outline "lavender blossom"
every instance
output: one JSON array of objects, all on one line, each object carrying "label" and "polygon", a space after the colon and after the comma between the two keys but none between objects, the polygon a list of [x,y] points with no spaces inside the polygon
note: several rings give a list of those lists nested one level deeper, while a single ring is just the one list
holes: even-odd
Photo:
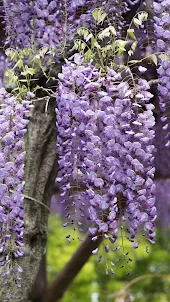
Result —
[{"label": "lavender blossom", "polygon": [[[6,43],[11,46],[18,48],[31,47],[38,48],[46,46],[47,47],[54,46],[57,56],[60,56],[64,49],[65,48],[72,43],[76,35],[78,27],[83,26],[90,28],[94,28],[94,24],[92,16],[93,10],[97,7],[102,7],[104,4],[105,11],[118,32],[120,31],[124,23],[123,19],[121,15],[128,10],[128,5],[123,1],[114,0],[102,1],[104,0],[97,1],[81,0],[77,1],[73,0],[64,1],[64,0],[34,1],[27,2],[26,0],[20,2],[20,6],[16,0],[11,1],[8,0],[4,1],[4,6],[7,38]],[[116,17],[118,24],[114,22]],[[106,27],[108,21],[104,21]],[[120,4],[120,10],[117,9]]]},{"label": "lavender blossom", "polygon": [[1,265],[0,276],[6,278],[12,273],[14,274],[17,286],[21,287],[17,279],[18,273],[21,273],[21,268],[17,267],[13,262],[11,255],[16,259],[24,254],[23,247],[24,244],[23,239],[24,224],[23,219],[24,210],[23,205],[24,175],[24,162],[25,152],[23,147],[24,143],[23,139],[25,134],[28,122],[26,115],[29,110],[29,104],[23,101],[23,104],[18,104],[15,97],[8,94],[4,88],[0,88],[0,93],[0,196],[0,230],[1,236],[0,243]]},{"label": "lavender blossom", "polygon": [[14,47],[19,48],[25,47],[29,47],[30,45],[31,39],[34,35],[34,26],[32,18],[33,16],[33,9],[32,2],[29,2],[29,3],[25,0],[19,3],[15,0],[11,1],[7,0],[3,1],[4,9],[5,15],[4,13],[6,29],[7,37],[6,44],[10,44]]},{"label": "lavender blossom", "polygon": [[[57,93],[57,118],[58,136],[59,169],[57,181],[62,191],[61,196],[64,197],[64,202],[76,194],[77,200],[72,203],[73,209],[76,208],[76,202],[84,201],[89,213],[87,218],[92,225],[89,229],[92,238],[96,232],[104,234],[113,244],[117,238],[118,220],[123,218],[126,222],[130,235],[129,240],[133,242],[142,226],[149,242],[153,245],[154,231],[154,223],[156,216],[154,193],[155,186],[153,182],[154,173],[153,160],[153,153],[154,147],[153,143],[154,133],[153,127],[155,123],[153,112],[154,106],[149,102],[153,95],[148,91],[150,87],[146,80],[139,79],[135,89],[129,86],[128,82],[122,80],[121,72],[116,72],[110,69],[106,75],[101,78],[99,72],[93,65],[83,63],[82,58],[76,55],[74,61],[63,66],[62,72],[59,76],[59,87]],[[138,244],[134,242],[133,247],[137,248]],[[107,244],[104,251],[108,250]]]},{"label": "lavender blossom", "polygon": [[[154,18],[155,24],[155,32],[157,39],[157,51],[166,53],[168,56],[170,53],[170,45],[169,41],[170,31],[170,17],[168,11],[170,5],[169,1],[165,0],[161,1],[156,1],[153,3],[153,7],[156,15]],[[170,79],[170,61],[167,57],[166,59],[161,56],[159,56],[159,67],[157,70],[160,81],[160,84],[158,84],[159,102],[159,104],[162,116],[161,118],[162,122],[162,125],[163,129],[167,130],[168,128],[168,134],[169,132],[169,124],[167,120],[169,116],[169,111],[170,83],[169,85]],[[170,143],[169,134],[168,135],[167,133],[166,138],[165,147],[169,147]]]}]

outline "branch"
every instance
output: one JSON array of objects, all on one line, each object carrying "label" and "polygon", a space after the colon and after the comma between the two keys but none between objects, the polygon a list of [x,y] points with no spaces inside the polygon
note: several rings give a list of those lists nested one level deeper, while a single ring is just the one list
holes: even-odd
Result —
[{"label": "branch", "polygon": [[56,278],[54,282],[48,287],[47,292],[45,296],[44,302],[55,302],[62,298],[65,292],[73,280],[77,275],[84,265],[88,260],[92,254],[92,251],[98,247],[102,241],[103,240],[103,236],[101,234],[97,234],[98,238],[95,242],[90,239],[89,234],[86,238],[75,253],[70,260]]},{"label": "branch", "polygon": [[144,274],[146,275],[142,275],[138,277],[137,277],[129,282],[120,290],[112,294],[108,295],[108,297],[109,299],[117,297],[117,296],[125,294],[130,287],[134,284],[144,279],[149,278],[169,278],[170,276],[170,275],[166,274]]},{"label": "branch", "polygon": [[148,80],[148,84],[151,86],[157,84],[159,84],[161,82],[160,79],[153,79],[149,81]]}]

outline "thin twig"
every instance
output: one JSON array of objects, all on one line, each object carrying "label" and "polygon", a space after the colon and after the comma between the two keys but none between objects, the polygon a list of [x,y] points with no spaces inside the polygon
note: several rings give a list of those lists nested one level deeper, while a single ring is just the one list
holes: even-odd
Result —
[{"label": "thin twig", "polygon": [[[23,194],[21,194],[23,197],[32,201],[34,201],[38,203],[43,206],[50,212],[50,208],[43,203],[36,199],[27,195]],[[14,193],[16,191],[10,190],[10,192]]]},{"label": "thin twig", "polygon": [[25,198],[36,202],[43,206],[50,212],[50,208],[43,203],[34,198],[31,197],[24,194],[21,195]]},{"label": "thin twig", "polygon": [[[46,92],[48,96],[55,98],[56,96],[56,95],[51,89],[47,89],[42,87],[38,88],[41,89],[45,92]],[[52,93],[49,92],[50,90],[51,92]]]},{"label": "thin twig", "polygon": [[148,82],[148,83],[150,86],[155,84],[159,84],[160,83],[160,79],[153,79],[149,81]]},{"label": "thin twig", "polygon": [[144,279],[149,278],[167,278],[169,277],[170,279],[170,275],[168,274],[144,274],[146,275],[142,275],[134,279],[129,282],[120,290],[112,294],[108,295],[109,300],[110,299],[123,294],[134,284]]}]

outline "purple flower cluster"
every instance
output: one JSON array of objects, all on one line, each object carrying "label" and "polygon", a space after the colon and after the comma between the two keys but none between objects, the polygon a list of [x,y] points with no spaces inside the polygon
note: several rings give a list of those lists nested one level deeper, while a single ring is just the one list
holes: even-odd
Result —
[{"label": "purple flower cluster", "polygon": [[[118,31],[123,27],[123,19],[121,18],[121,14],[128,10],[128,5],[125,1],[111,0],[104,1],[102,0],[98,1],[80,0],[42,0],[26,2],[26,0],[22,1],[21,0],[19,6],[17,1],[13,0],[12,2],[8,0],[4,2],[6,29],[8,38],[6,42],[13,47],[21,48],[34,46],[35,47],[41,47],[53,45],[55,48],[57,53],[60,53],[63,48],[74,40],[78,26],[86,26],[92,28],[92,24],[94,24],[92,16],[92,11],[97,7],[104,7],[105,13],[107,11],[110,22],[112,22]],[[104,21],[108,23],[108,20]]]},{"label": "purple flower cluster", "polygon": [[153,182],[154,171],[153,164],[153,153],[154,147],[152,143],[154,136],[153,127],[155,123],[153,112],[154,106],[148,102],[154,96],[148,91],[150,87],[146,80],[139,79],[136,87],[132,87],[122,79],[121,73],[110,69],[106,75],[101,76],[99,71],[92,65],[83,63],[83,59],[76,54],[73,62],[68,62],[63,67],[62,72],[59,76],[59,85],[57,93],[57,116],[58,138],[59,168],[57,180],[61,189],[64,203],[77,190],[77,199],[72,206],[79,202],[83,211],[83,207],[89,211],[88,219],[92,224],[89,230],[94,241],[96,237],[93,234],[100,233],[113,243],[117,240],[118,220],[126,220],[129,234],[128,239],[132,242],[135,249],[138,245],[134,240],[142,225],[150,243],[154,243],[153,239],[155,235],[154,228],[154,223],[156,216],[154,193],[155,186]]},{"label": "purple flower cluster", "polygon": [[[153,153],[154,147],[152,141],[154,137],[154,132],[153,127],[155,122],[152,110],[155,109],[153,105],[148,103],[153,96],[149,91],[149,86],[146,80],[139,79],[135,94],[128,84],[123,82],[116,87],[113,83],[109,83],[109,88],[112,98],[115,97],[115,87],[119,93],[119,94],[115,101],[113,111],[115,114],[114,120],[115,125],[111,131],[116,133],[111,149],[108,148],[109,142],[107,144],[107,157],[115,155],[113,160],[112,158],[112,172],[114,177],[110,179],[111,183],[114,179],[114,190],[115,188],[115,181],[118,182],[119,191],[114,193],[121,193],[126,200],[125,211],[128,216],[128,230],[131,236],[129,239],[133,241],[137,233],[144,223],[144,229],[148,234],[149,243],[153,243],[152,239],[155,234],[153,231],[154,227],[154,221],[156,217],[156,209],[154,206],[154,189],[153,178],[154,174],[153,161]],[[114,159],[118,160],[118,164],[114,166]],[[121,190],[119,185],[121,182]]]},{"label": "purple flower cluster", "polygon": [[[157,51],[167,53],[165,54],[170,55],[170,45],[169,41],[170,33],[170,18],[169,11],[170,5],[169,1],[165,0],[161,1],[158,1],[153,3],[155,14],[156,15],[154,18],[155,23],[154,25],[155,29],[155,33],[157,37]],[[168,108],[170,103],[169,98],[170,100],[170,60],[168,59],[164,59],[160,57],[159,60],[159,67],[157,70],[160,81],[160,84],[158,84],[159,102],[160,108],[162,115],[161,119],[163,123],[163,127],[165,130],[170,128],[169,127],[167,120],[168,112]],[[166,146],[170,146],[170,141],[169,134],[167,134],[166,137]]]},{"label": "purple flower cluster", "polygon": [[6,32],[7,36],[6,43],[13,47],[20,48],[24,47],[28,47],[30,46],[31,36],[33,40],[34,34],[34,30],[33,32],[34,27],[32,23],[33,22],[32,18],[33,14],[32,5],[31,3],[34,1],[30,1],[24,0],[19,2],[15,0],[7,0],[3,2],[5,15],[4,13]]},{"label": "purple flower cluster", "polygon": [[[23,218],[24,212],[23,203],[24,175],[24,162],[25,152],[23,149],[23,141],[26,130],[26,126],[28,123],[26,116],[29,110],[29,104],[23,100],[22,104],[18,104],[15,97],[8,94],[4,88],[0,88],[0,93],[0,235],[0,277],[6,277],[12,272],[14,273],[17,286],[20,287],[20,278],[17,274],[23,271],[20,267],[16,267],[11,258],[17,258],[23,255],[23,235],[24,225]],[[7,280],[3,282],[6,284]]]}]

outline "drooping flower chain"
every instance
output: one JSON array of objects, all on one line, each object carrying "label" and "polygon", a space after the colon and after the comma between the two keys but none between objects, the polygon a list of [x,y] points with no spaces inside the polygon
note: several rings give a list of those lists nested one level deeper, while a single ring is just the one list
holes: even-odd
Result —
[{"label": "drooping flower chain", "polygon": [[31,36],[33,40],[34,34],[33,30],[34,28],[32,23],[31,25],[31,17],[29,16],[33,16],[33,8],[32,10],[33,1],[29,1],[29,4],[27,0],[19,1],[15,1],[17,0],[10,1],[6,0],[8,1],[3,1],[4,9],[4,14],[6,33],[7,37],[6,40],[6,44],[11,46],[14,48],[22,48],[30,46]]},{"label": "drooping flower chain", "polygon": [[[8,0],[4,2],[4,6],[7,37],[6,43],[11,46],[16,48],[35,47],[54,46],[57,53],[60,53],[65,46],[73,41],[75,37],[77,28],[81,26],[84,26],[92,28],[93,24],[92,12],[95,8],[104,6],[105,10],[108,14],[109,22],[112,22],[118,32],[120,31],[124,23],[121,15],[128,10],[128,4],[124,1],[112,0],[102,1],[104,0],[97,1],[81,0],[77,1],[71,0],[54,0],[46,1],[48,0],[29,1],[31,2],[13,0],[12,2]],[[108,23],[108,20],[104,21]],[[115,24],[115,19],[117,20]]]},{"label": "drooping flower chain", "polygon": [[[159,104],[162,115],[161,119],[163,123],[163,128],[164,130],[168,130],[166,134],[166,141],[165,146],[170,146],[169,125],[167,118],[169,117],[169,107],[170,101],[169,103],[170,95],[170,60],[159,57],[159,67],[157,70],[159,76],[160,82],[158,85],[159,100]],[[154,17],[155,25],[155,33],[157,37],[157,51],[165,53],[169,56],[170,54],[170,45],[169,41],[170,31],[170,15],[168,10],[170,9],[170,5],[169,1],[165,0],[163,1],[156,1],[153,3],[154,11],[156,16]]]},{"label": "drooping flower chain", "polygon": [[22,272],[22,267],[16,267],[12,259],[20,257],[24,255],[23,246],[23,238],[24,224],[23,220],[24,212],[23,203],[24,175],[24,159],[25,155],[23,138],[26,132],[26,127],[28,123],[26,116],[29,110],[29,104],[23,101],[22,104],[18,104],[15,97],[6,92],[5,88],[1,88],[0,91],[0,231],[1,235],[0,242],[0,276],[4,278],[4,284],[8,283],[5,278],[12,273],[15,275],[14,280],[18,287],[21,287],[20,282],[20,278],[17,274]]},{"label": "drooping flower chain", "polygon": [[[148,92],[149,86],[147,81],[140,79],[136,88],[136,96],[127,82],[122,82],[121,74],[109,69],[107,76],[103,78],[93,65],[85,65],[76,59],[77,64],[69,61],[63,68],[63,72],[59,76],[59,86],[57,96],[57,122],[59,139],[58,140],[59,163],[60,167],[57,180],[62,190],[63,204],[77,192],[72,207],[76,209],[76,202],[84,214],[83,206],[89,213],[87,217],[92,224],[89,230],[94,241],[96,237],[96,233],[103,234],[113,243],[117,238],[117,221],[123,219],[127,221],[129,235],[128,239],[132,242],[135,249],[139,245],[134,240],[143,225],[150,243],[154,243],[153,239],[155,235],[154,228],[154,221],[156,217],[156,209],[154,205],[154,189],[153,178],[154,174],[153,161],[153,146],[152,141],[154,136],[153,125],[154,127],[153,105],[148,103],[152,95]],[[82,222],[78,212],[73,211],[78,224]],[[74,218],[69,212],[68,219],[74,222]]]}]

